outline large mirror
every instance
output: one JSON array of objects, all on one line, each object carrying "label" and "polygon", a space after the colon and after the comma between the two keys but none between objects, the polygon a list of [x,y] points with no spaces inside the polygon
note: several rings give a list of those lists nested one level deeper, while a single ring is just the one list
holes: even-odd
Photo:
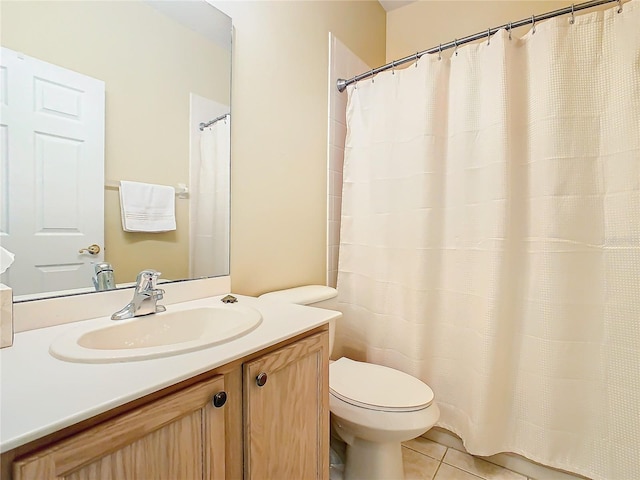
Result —
[{"label": "large mirror", "polygon": [[0,282],[14,288],[14,301],[95,291],[105,287],[96,281],[96,266],[106,263],[112,266],[116,287],[130,286],[141,269],[152,268],[162,272],[162,279],[173,281],[229,274],[229,256],[231,19],[203,0],[161,1],[22,1],[2,2],[0,42],[2,46],[0,142],[0,237],[5,267],[11,254],[15,260],[0,277]]}]

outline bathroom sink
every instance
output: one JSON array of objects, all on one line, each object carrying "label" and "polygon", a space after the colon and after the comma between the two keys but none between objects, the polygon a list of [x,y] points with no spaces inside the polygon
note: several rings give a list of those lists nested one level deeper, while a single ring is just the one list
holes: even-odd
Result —
[{"label": "bathroom sink", "polygon": [[120,321],[102,320],[98,326],[84,327],[71,330],[53,341],[49,350],[54,357],[67,361],[93,363],[104,363],[155,358],[184,353],[220,344],[236,339],[257,328],[262,321],[261,313],[252,308],[234,304],[226,304],[219,306],[209,306],[164,312]]}]

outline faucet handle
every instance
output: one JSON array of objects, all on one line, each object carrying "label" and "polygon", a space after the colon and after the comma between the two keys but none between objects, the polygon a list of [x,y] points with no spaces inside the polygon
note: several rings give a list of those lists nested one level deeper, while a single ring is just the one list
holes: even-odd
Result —
[{"label": "faucet handle", "polygon": [[146,269],[139,273],[136,280],[137,290],[140,291],[151,289],[155,289],[158,278],[162,273],[152,269]]}]

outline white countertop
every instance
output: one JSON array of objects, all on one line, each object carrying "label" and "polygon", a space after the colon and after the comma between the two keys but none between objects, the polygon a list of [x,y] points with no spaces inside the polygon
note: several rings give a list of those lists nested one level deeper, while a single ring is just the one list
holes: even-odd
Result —
[{"label": "white countertop", "polygon": [[[246,335],[230,342],[196,351],[156,359],[99,364],[72,363],[56,359],[49,354],[49,346],[53,339],[73,328],[93,322],[98,323],[104,319],[93,319],[29,331],[16,334],[13,346],[0,350],[0,449],[2,453],[166,387],[213,369],[320,326],[341,315],[337,312],[296,305],[275,303],[251,297],[235,295],[240,303],[255,308],[261,312],[263,320],[259,327]],[[218,304],[223,295],[177,304],[183,307],[198,307]]]}]

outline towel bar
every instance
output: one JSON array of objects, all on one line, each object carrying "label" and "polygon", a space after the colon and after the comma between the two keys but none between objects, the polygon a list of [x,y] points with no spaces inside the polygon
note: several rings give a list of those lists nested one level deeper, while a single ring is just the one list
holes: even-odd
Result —
[{"label": "towel bar", "polygon": [[[187,185],[183,183],[179,183],[173,188],[175,189],[176,197],[182,199],[189,199],[189,189]],[[119,181],[105,181],[105,189],[115,190],[119,189],[120,185]]]}]

